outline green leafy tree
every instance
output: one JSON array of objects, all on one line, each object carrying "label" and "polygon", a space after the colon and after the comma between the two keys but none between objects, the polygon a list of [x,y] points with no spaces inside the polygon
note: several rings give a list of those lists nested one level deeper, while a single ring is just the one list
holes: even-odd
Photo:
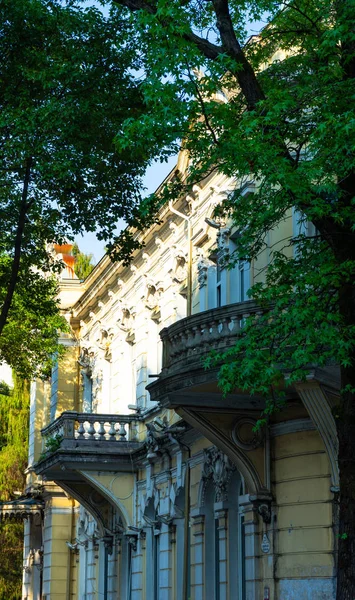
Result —
[{"label": "green leafy tree", "polygon": [[[266,245],[266,233],[277,226],[294,211],[304,223],[312,222],[316,229],[312,237],[300,234],[272,253],[265,283],[254,287],[250,295],[263,306],[265,317],[246,326],[244,335],[235,348],[226,354],[220,376],[221,387],[227,392],[237,386],[266,395],[268,413],[279,407],[280,397],[275,393],[286,369],[289,385],[303,377],[309,364],[325,365],[334,362],[340,365],[342,395],[335,419],[339,438],[340,494],[340,528],[337,600],[355,597],[355,572],[352,564],[355,551],[355,474],[353,458],[355,453],[355,166],[355,121],[354,114],[355,72],[355,4],[353,0],[292,0],[285,2],[262,0],[170,0],[116,0],[116,9],[133,27],[127,39],[134,40],[139,50],[141,81],[140,90],[145,102],[145,111],[137,117],[130,115],[115,140],[122,153],[134,145],[138,164],[142,156],[162,159],[176,153],[181,142],[189,157],[189,167],[184,179],[177,173],[175,180],[165,191],[165,199],[187,191],[216,168],[228,176],[235,176],[241,185],[252,178],[257,182],[256,192],[246,197],[236,188],[220,209],[233,219],[241,235],[233,260],[253,260]],[[266,13],[269,23],[257,40],[248,41],[247,24],[250,19],[260,19]],[[146,212],[157,204],[157,199],[147,199],[141,210]]]},{"label": "green leafy tree", "polygon": [[[113,140],[126,116],[138,114],[142,106],[142,98],[130,70],[135,68],[136,54],[128,42],[121,43],[131,24],[117,14],[108,20],[98,8],[84,6],[69,0],[4,0],[0,6],[0,207],[1,224],[0,241],[0,337],[5,335],[7,346],[12,334],[17,335],[15,323],[23,324],[22,333],[26,325],[22,356],[28,349],[31,354],[35,349],[26,346],[31,333],[41,328],[41,315],[48,316],[49,303],[44,308],[40,301],[36,310],[34,299],[38,299],[39,286],[46,288],[50,285],[39,274],[61,269],[48,252],[48,245],[83,231],[99,231],[99,237],[106,239],[113,235],[117,220],[122,217],[129,223],[139,223],[138,211],[140,175],[145,169],[132,162],[128,149],[123,157],[116,151]],[[31,307],[34,322],[22,321],[22,311],[32,293]],[[12,356],[8,352],[6,358],[11,365]]]},{"label": "green leafy tree", "polygon": [[[17,276],[17,282],[5,325],[0,336],[0,362],[5,362],[13,368],[17,374],[24,378],[40,376],[49,372],[56,357],[64,352],[64,348],[58,343],[58,331],[68,332],[68,325],[64,317],[60,315],[58,300],[58,284],[53,274],[45,276],[37,271],[21,267]],[[12,264],[11,257],[4,253],[0,258],[0,300],[0,304],[4,302],[8,289],[5,282],[9,280]]]},{"label": "green leafy tree", "polygon": [[74,271],[77,276],[80,280],[85,280],[87,276],[91,273],[95,265],[93,263],[93,254],[90,253],[88,254],[81,252],[77,244],[73,244],[72,253],[75,258]]},{"label": "green leafy tree", "polygon": [[[0,393],[0,502],[11,500],[15,491],[24,489],[25,483],[24,471],[27,463],[28,441],[29,395],[29,385],[16,377],[14,389],[8,389],[6,394]],[[21,596],[22,576],[23,529],[23,522],[0,522],[0,600],[20,600]]]}]

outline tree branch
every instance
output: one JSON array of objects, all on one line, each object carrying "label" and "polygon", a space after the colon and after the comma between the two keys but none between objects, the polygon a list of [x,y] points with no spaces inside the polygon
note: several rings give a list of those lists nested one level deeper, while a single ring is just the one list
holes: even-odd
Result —
[{"label": "tree branch", "polygon": [[256,77],[255,72],[245,56],[240,44],[237,39],[229,9],[228,0],[212,0],[213,5],[217,20],[217,25],[221,38],[222,46],[225,52],[236,62],[238,66],[234,74],[239,84],[247,103],[248,110],[253,110],[258,102],[265,99],[264,93]]}]

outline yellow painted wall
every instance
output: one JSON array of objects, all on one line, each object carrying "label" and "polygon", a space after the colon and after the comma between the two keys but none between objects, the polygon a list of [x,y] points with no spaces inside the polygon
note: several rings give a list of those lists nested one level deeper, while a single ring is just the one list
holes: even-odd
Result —
[{"label": "yellow painted wall", "polygon": [[317,431],[304,431],[276,437],[272,444],[273,463],[272,469],[273,492],[276,499],[276,550],[278,555],[276,577],[282,579],[317,577],[333,577],[333,565],[332,495],[330,488],[330,478],[329,463],[323,443]]},{"label": "yellow painted wall", "polygon": [[68,346],[64,356],[59,362],[58,369],[58,385],[56,409],[55,418],[59,417],[64,410],[77,410],[79,407],[79,366],[77,362],[78,356],[78,348],[74,346]]}]

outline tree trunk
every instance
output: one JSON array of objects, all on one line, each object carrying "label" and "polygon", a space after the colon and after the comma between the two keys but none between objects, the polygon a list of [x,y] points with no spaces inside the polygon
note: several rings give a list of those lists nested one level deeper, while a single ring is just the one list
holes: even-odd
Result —
[{"label": "tree trunk", "polygon": [[[342,394],[341,398],[339,416],[336,420],[339,445],[340,494],[339,499],[339,536],[337,578],[337,600],[355,600],[355,595],[355,349],[350,355],[351,367],[341,367],[341,384]],[[350,327],[355,325],[355,286],[349,284],[342,289],[340,296],[340,310],[346,323]]]},{"label": "tree trunk", "polygon": [[20,265],[21,253],[26,217],[30,205],[27,201],[32,162],[32,158],[28,158],[26,162],[26,167],[20,206],[15,242],[14,253],[14,257],[12,263],[10,279],[7,291],[0,315],[0,336],[3,330],[3,329],[6,324],[17,282]]}]

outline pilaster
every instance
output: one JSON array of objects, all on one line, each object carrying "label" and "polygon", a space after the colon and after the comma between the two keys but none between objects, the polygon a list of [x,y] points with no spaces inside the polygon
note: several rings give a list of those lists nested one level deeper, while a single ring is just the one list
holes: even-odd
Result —
[{"label": "pilaster", "polygon": [[204,594],[204,527],[205,515],[198,514],[192,517],[191,534],[192,532],[191,541],[191,594],[194,600],[203,600]]}]

